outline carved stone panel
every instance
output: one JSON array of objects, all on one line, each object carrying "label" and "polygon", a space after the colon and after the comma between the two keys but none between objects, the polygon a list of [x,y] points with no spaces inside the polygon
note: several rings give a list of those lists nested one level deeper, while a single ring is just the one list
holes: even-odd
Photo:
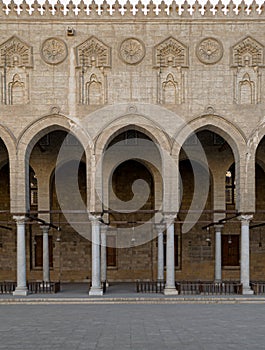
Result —
[{"label": "carved stone panel", "polygon": [[44,61],[49,64],[55,65],[63,62],[66,58],[68,53],[66,44],[63,40],[56,38],[47,38],[43,43],[41,49],[41,55]]},{"label": "carved stone panel", "polygon": [[2,91],[1,98],[2,104],[11,105],[21,105],[29,103],[29,76],[25,68],[14,67],[16,68],[7,68],[4,73],[1,73],[1,93]]},{"label": "carved stone panel", "polygon": [[91,66],[100,67],[111,67],[111,48],[95,37],[91,36],[90,38],[81,44],[76,47],[76,58],[78,67],[93,67]]},{"label": "carved stone panel", "polygon": [[145,47],[141,40],[140,40],[136,38],[127,38],[121,43],[120,48],[120,56],[123,61],[128,64],[132,65],[139,64],[143,59],[145,55]]},{"label": "carved stone panel", "polygon": [[188,67],[188,50],[186,46],[172,37],[170,37],[155,46],[154,51],[154,66],[159,68],[164,67]]},{"label": "carved stone panel", "polygon": [[223,55],[223,47],[221,42],[215,38],[205,38],[198,44],[196,50],[196,54],[198,58],[202,63],[207,64],[215,64],[220,61]]},{"label": "carved stone panel", "polygon": [[161,73],[159,78],[160,82],[159,87],[160,87],[159,91],[158,102],[162,104],[169,105],[181,104],[184,100],[184,82],[183,71],[182,73],[180,66],[176,71],[170,70],[166,70],[162,73]]},{"label": "carved stone panel", "polygon": [[11,67],[15,66],[24,67],[32,67],[32,47],[27,44],[16,36],[12,36],[12,37],[0,45],[0,67]]},{"label": "carved stone panel", "polygon": [[236,68],[234,75],[234,102],[238,104],[258,104],[261,100],[261,73],[260,68],[262,68],[264,64],[264,47],[258,42],[254,39],[250,37],[247,37],[232,47],[231,52],[232,67]]},{"label": "carved stone panel", "polygon": [[27,44],[16,36],[12,36],[12,37],[0,45],[0,63],[1,71],[0,69],[1,83],[1,103],[8,105],[21,105],[25,104],[29,102],[29,74],[28,69],[32,67],[32,47]]},{"label": "carved stone panel", "polygon": [[154,51],[154,67],[158,70],[157,77],[157,103],[162,104],[169,105],[180,104],[184,102],[184,73],[182,68],[188,68],[188,48],[183,44],[178,41],[174,37],[170,37],[155,46]]},{"label": "carved stone panel", "polygon": [[261,75],[257,67],[255,69],[245,66],[247,67],[241,67],[236,70],[234,77],[234,102],[238,104],[256,104],[260,102],[261,90]]},{"label": "carved stone panel", "polygon": [[96,105],[104,105],[107,101],[107,70],[111,64],[111,49],[106,45],[95,37],[93,36],[78,46],[76,48],[77,69],[79,70],[79,100],[81,104]]},{"label": "carved stone panel", "polygon": [[232,47],[231,54],[231,61],[233,67],[243,67],[247,65],[248,67],[263,66],[264,64],[264,49],[263,45],[262,45],[254,39],[250,37],[246,37],[246,38],[242,40],[234,46]]},{"label": "carved stone panel", "polygon": [[106,77],[103,72],[96,68],[94,68],[91,70],[86,69],[80,73],[80,103],[90,105],[103,105],[106,101]]}]

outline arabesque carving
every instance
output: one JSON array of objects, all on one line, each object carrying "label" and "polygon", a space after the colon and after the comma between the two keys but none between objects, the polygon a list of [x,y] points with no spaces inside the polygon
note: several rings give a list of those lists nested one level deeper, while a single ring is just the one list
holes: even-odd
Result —
[{"label": "arabesque carving", "polygon": [[0,65],[1,69],[0,73],[1,77],[1,103],[7,105],[21,105],[29,103],[29,74],[28,69],[32,67],[32,47],[27,44],[16,36],[12,36],[12,37],[0,45]]},{"label": "arabesque carving", "polygon": [[111,62],[111,48],[106,45],[94,36],[92,36],[83,43],[77,46],[76,51],[77,68],[79,71],[79,98],[80,104],[97,105],[101,105],[107,102],[107,69],[110,68]]},{"label": "arabesque carving", "polygon": [[184,102],[184,73],[182,69],[188,67],[188,48],[173,37],[170,37],[163,41],[159,44],[155,46],[154,51],[154,65],[157,70],[158,68],[157,81],[157,103],[162,104],[168,105],[176,104],[180,104]]},{"label": "arabesque carving", "polygon": [[260,68],[264,66],[264,49],[263,45],[258,42],[254,39],[250,37],[247,37],[232,47],[231,51],[232,63],[232,67],[236,68],[234,75],[234,102],[238,104],[256,104],[261,102],[261,73]]}]

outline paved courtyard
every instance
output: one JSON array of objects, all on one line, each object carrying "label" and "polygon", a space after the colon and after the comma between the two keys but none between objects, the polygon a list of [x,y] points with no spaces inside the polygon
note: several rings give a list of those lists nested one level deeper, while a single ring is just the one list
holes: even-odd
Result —
[{"label": "paved courtyard", "polygon": [[24,350],[54,349],[73,350],[98,349],[121,350],[131,349],[144,350],[185,349],[189,350],[212,349],[265,349],[264,332],[265,314],[262,305],[257,304],[249,305],[201,305],[197,304],[175,305],[158,304],[154,305],[124,305],[119,304],[111,305],[102,305],[98,304],[90,305],[71,304],[61,305],[0,305],[0,349],[10,350],[15,349]]}]

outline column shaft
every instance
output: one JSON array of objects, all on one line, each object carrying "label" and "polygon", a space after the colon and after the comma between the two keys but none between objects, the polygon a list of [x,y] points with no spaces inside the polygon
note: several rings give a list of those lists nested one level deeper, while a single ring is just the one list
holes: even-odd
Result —
[{"label": "column shaft", "polygon": [[166,255],[167,253],[166,260],[166,284],[164,292],[167,295],[178,294],[178,293],[175,286],[175,262],[174,241],[174,218],[171,218],[166,221],[167,225],[167,238]]},{"label": "column shaft", "polygon": [[101,280],[102,282],[106,282],[107,280],[107,268],[106,251],[106,241],[107,227],[104,225],[105,226],[101,226]]},{"label": "column shaft", "polygon": [[92,226],[92,284],[91,288],[89,292],[89,295],[103,295],[103,292],[101,287],[100,270],[100,225],[97,219],[93,218],[91,222]]},{"label": "column shaft", "polygon": [[23,216],[14,216],[15,221],[16,219],[17,229],[17,285],[16,289],[13,293],[13,295],[24,296],[28,294],[28,292],[26,280],[26,253],[25,232],[25,217]]},{"label": "column shaft", "polygon": [[222,279],[222,268],[221,253],[222,255],[221,248],[221,231],[223,226],[221,225],[215,225],[215,280],[216,282],[220,282]]},{"label": "column shaft", "polygon": [[250,283],[249,285],[250,280],[249,263],[249,225],[251,218],[252,220],[252,215],[243,215],[240,217],[241,223],[241,249],[240,266],[241,270],[240,271],[240,280],[243,286],[243,290],[242,293],[245,294],[253,294],[253,292],[250,288]]},{"label": "column shaft", "polygon": [[43,225],[45,226],[41,226],[41,227],[43,234],[43,281],[48,282],[50,281],[50,272],[49,253],[49,237],[48,233],[49,229],[49,226]]},{"label": "column shaft", "polygon": [[157,280],[160,281],[164,281],[164,248],[163,235],[163,231],[159,230],[158,235],[158,257],[157,264],[158,262],[157,271]]}]

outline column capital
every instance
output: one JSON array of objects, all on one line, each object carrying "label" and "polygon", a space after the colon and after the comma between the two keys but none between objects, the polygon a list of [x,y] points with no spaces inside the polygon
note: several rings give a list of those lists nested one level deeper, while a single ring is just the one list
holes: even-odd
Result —
[{"label": "column capital", "polygon": [[14,215],[13,218],[16,222],[18,224],[23,224],[28,220],[27,216],[23,215]]},{"label": "column capital", "polygon": [[101,217],[100,215],[94,215],[90,213],[89,214],[89,221],[93,222],[92,223],[96,222],[100,222],[98,221],[102,218]]},{"label": "column capital", "polygon": [[215,224],[214,227],[216,231],[221,231],[224,226],[223,224]]},{"label": "column capital", "polygon": [[48,232],[50,228],[50,226],[49,225],[45,225],[41,224],[40,227],[43,232],[44,233],[48,233]]},{"label": "column capital", "polygon": [[170,224],[174,223],[174,221],[177,215],[177,213],[175,214],[171,213],[173,214],[166,214],[165,212],[164,217],[164,223],[167,225],[172,225]]},{"label": "column capital", "polygon": [[239,219],[242,223],[249,224],[249,222],[253,219],[253,215],[251,214],[242,214],[238,217],[238,221]]},{"label": "column capital", "polygon": [[158,224],[154,224],[154,227],[157,233],[158,234],[163,233],[166,227],[165,223],[156,223]]}]

